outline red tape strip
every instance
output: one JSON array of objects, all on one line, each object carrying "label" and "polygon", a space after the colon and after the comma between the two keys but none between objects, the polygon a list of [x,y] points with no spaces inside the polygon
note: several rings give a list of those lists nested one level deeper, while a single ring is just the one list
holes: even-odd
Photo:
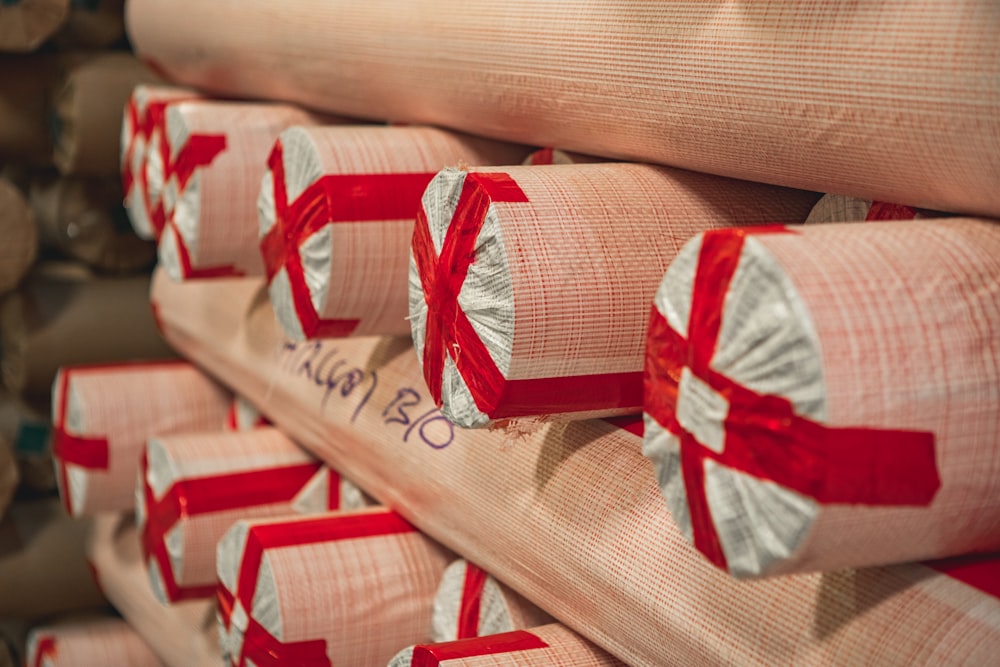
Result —
[{"label": "red tape strip", "polygon": [[[695,546],[720,568],[726,569],[726,560],[709,509],[704,486],[704,462],[709,459],[758,478],[771,481],[826,504],[845,503],[872,505],[928,505],[941,485],[937,470],[933,433],[887,429],[829,427],[797,415],[790,401],[780,396],[758,394],[709,367],[716,350],[725,301],[747,234],[776,231],[758,228],[717,230],[704,234],[695,280],[687,340],[674,330],[654,306],[651,313],[646,356],[645,383],[646,413],[680,439],[683,476],[689,505]],[[725,449],[719,455],[682,428],[675,414],[682,368],[687,367],[730,403],[725,424]]]},{"label": "red tape strip", "polygon": [[461,597],[457,627],[457,639],[464,639],[478,637],[482,598],[488,575],[485,571],[470,562],[467,562]]},{"label": "red tape strip", "polygon": [[436,644],[418,645],[413,648],[411,667],[438,667],[443,661],[484,655],[493,655],[548,648],[550,646],[535,634],[522,630]]},{"label": "red tape strip", "polygon": [[32,663],[33,667],[43,667],[46,658],[53,662],[57,657],[57,645],[54,637],[46,635],[38,639],[36,646],[36,650],[34,662]]}]

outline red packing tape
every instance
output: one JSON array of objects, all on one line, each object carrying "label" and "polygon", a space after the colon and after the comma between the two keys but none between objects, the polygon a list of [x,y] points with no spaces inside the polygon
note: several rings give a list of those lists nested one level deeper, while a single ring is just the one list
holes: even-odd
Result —
[{"label": "red packing tape", "polygon": [[[672,328],[654,306],[650,317],[645,370],[645,412],[680,439],[683,476],[690,512],[695,546],[720,568],[726,569],[726,561],[707,502],[704,481],[704,462],[709,459],[760,479],[774,482],[825,504],[844,503],[871,505],[929,505],[941,484],[936,465],[934,433],[889,429],[829,427],[796,414],[790,401],[781,396],[758,394],[709,367],[716,348],[729,286],[738,265],[746,236],[752,233],[775,233],[773,228],[715,230],[704,234],[696,273],[687,340]],[[725,424],[725,446],[721,455],[706,447],[680,425],[676,413],[680,376],[685,366],[730,403]]]},{"label": "red packing tape", "polygon": [[550,646],[535,634],[522,630],[436,644],[418,645],[413,648],[411,667],[438,667],[443,661],[484,655],[492,655],[547,648]]},{"label": "red packing tape", "polygon": [[486,572],[471,562],[467,562],[461,597],[457,627],[457,639],[473,638],[479,636],[479,620],[481,609],[482,597],[488,576]]}]

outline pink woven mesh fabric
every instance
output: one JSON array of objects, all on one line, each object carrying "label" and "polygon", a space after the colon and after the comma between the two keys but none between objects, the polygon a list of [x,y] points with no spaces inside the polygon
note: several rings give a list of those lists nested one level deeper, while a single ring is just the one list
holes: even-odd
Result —
[{"label": "pink woven mesh fabric", "polygon": [[1000,412],[996,409],[1000,398],[1000,227],[993,221],[955,218],[914,222],[809,226],[784,233],[760,234],[732,230],[708,233],[688,243],[664,276],[650,323],[646,376],[647,432],[643,449],[654,461],[664,494],[682,529],[714,563],[741,577],[889,563],[1000,549]]},{"label": "pink woven mesh fabric", "polygon": [[624,667],[625,664],[562,625],[553,623],[528,630],[514,631],[477,638],[410,647],[397,654],[390,663],[388,667],[549,667],[556,665],[563,667]]},{"label": "pink woven mesh fabric", "polygon": [[163,182],[163,157],[158,155],[153,161],[155,173],[151,173],[151,153],[166,150],[162,140],[163,122],[166,107],[176,102],[201,98],[199,94],[191,90],[178,87],[140,85],[135,88],[124,110],[120,148],[121,169],[125,207],[135,233],[142,238],[149,240],[159,238],[164,223],[161,197]]},{"label": "pink woven mesh fabric", "polygon": [[143,540],[144,553],[154,592],[163,602],[214,596],[216,577],[216,544],[232,524],[241,519],[278,517],[294,513],[293,501],[322,466],[317,460],[275,428],[259,428],[247,432],[193,433],[151,438],[148,442],[136,492],[137,521]]},{"label": "pink woven mesh fabric", "polygon": [[431,640],[436,643],[503,633],[528,628],[553,622],[552,617],[525,598],[500,582],[484,570],[461,558],[448,565],[443,574],[434,599]]},{"label": "pink woven mesh fabric", "polygon": [[[406,340],[362,338],[295,345],[285,340],[257,280],[179,285],[157,274],[152,296],[161,313],[168,339],[217,374],[234,382],[254,401],[266,399],[279,427],[418,525],[423,531],[494,574],[568,626],[631,665],[659,666],[677,664],[818,665],[862,663],[885,665],[989,663],[1000,650],[1000,598],[920,565],[905,565],[741,582],[712,566],[682,536],[656,484],[652,465],[641,453],[640,423],[593,421],[545,424],[511,443],[501,433],[450,428],[423,387],[418,364]],[[195,316],[207,309],[221,313],[210,319]],[[996,581],[996,562],[986,566]]]},{"label": "pink woven mesh fabric", "polygon": [[268,153],[279,134],[289,126],[339,122],[335,118],[319,116],[289,105],[255,102],[190,101],[170,105],[164,113],[164,187],[163,198],[166,232],[160,239],[160,261],[174,279],[262,274],[263,268],[256,241],[256,200]]},{"label": "pink woven mesh fabric", "polygon": [[519,164],[528,152],[526,147],[490,141],[428,127],[317,127],[290,129],[282,134],[270,157],[259,200],[261,245],[270,285],[270,295],[280,322],[292,339],[351,335],[408,334],[406,291],[408,256],[414,221],[424,189],[438,169],[450,166]]},{"label": "pink woven mesh fabric", "polygon": [[35,628],[29,633],[25,667],[95,667],[99,666],[160,667],[164,665],[137,632],[123,620],[116,618],[92,618],[75,619]]},{"label": "pink woven mesh fabric", "polygon": [[794,187],[982,215],[1000,215],[1000,62],[994,48],[1000,17],[995,0],[895,0],[862,4],[788,1],[760,3],[653,2],[569,0],[385,0],[360,7],[348,0],[325,2],[320,10],[304,1],[289,4],[277,22],[267,0],[252,0],[235,18],[227,6],[196,1],[134,0],[128,8],[129,34],[138,53],[155,62],[176,80],[219,92],[290,100],[336,113],[450,127],[478,135],[678,167]]},{"label": "pink woven mesh fabric", "polygon": [[143,449],[148,437],[186,431],[220,430],[231,396],[224,388],[190,364],[183,362],[150,362],[66,367],[60,370],[53,385],[54,456],[60,469],[60,493],[69,512],[74,516],[91,515],[98,512],[127,510],[133,508],[136,476]]},{"label": "pink woven mesh fabric", "polygon": [[[104,593],[115,608],[153,650],[162,662],[170,667],[218,667],[220,648],[214,625],[215,605],[206,600],[191,600],[164,605],[154,597],[144,565],[140,548],[140,536],[130,516],[105,513],[94,519],[88,547],[88,558]],[[129,663],[99,663],[128,665]]]},{"label": "pink woven mesh fabric", "polygon": [[641,373],[648,304],[669,262],[687,239],[703,230],[736,225],[803,221],[817,198],[816,194],[645,165],[610,163],[441,171],[426,189],[413,237],[410,286],[410,325],[429,388],[447,417],[462,427],[483,427],[508,418],[547,415],[576,418],[641,412]]},{"label": "pink woven mesh fabric", "polygon": [[374,509],[281,520],[238,522],[219,543],[218,556],[220,632],[230,664],[354,665],[361,667],[384,665],[401,646],[424,641],[429,637],[432,596],[451,554],[389,509]]}]

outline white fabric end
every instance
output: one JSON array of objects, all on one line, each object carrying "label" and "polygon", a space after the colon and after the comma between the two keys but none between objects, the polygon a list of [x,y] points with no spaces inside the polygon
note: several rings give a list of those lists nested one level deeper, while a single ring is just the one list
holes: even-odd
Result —
[{"label": "white fabric end", "polygon": [[313,308],[319,313],[325,310],[329,292],[332,260],[333,224],[327,224],[307,238],[300,246],[299,253],[303,268],[306,285]]},{"label": "white fabric end", "polygon": [[166,227],[160,237],[157,248],[158,254],[158,264],[174,282],[179,282],[183,281],[184,277],[180,259],[179,250],[177,243],[176,233],[172,228]]},{"label": "white fabric end", "polygon": [[388,664],[387,667],[412,667],[414,647],[410,646],[402,650],[393,657]]},{"label": "white fabric end", "polygon": [[269,556],[266,551],[262,556],[261,562],[253,598],[251,614],[256,621],[275,638],[279,640],[283,638],[282,620],[279,599],[279,592],[275,581]]},{"label": "white fabric end", "polygon": [[275,315],[285,334],[292,341],[304,341],[306,338],[295,307],[290,281],[286,270],[282,267],[273,277],[268,287],[269,296]]},{"label": "white fabric end", "polygon": [[689,540],[694,539],[688,504],[688,500],[681,466],[680,449],[680,441],[676,436],[665,429],[648,414],[644,414],[644,435],[642,449],[643,454],[652,462],[658,485],[665,500],[667,507],[680,531]]},{"label": "white fabric end", "polygon": [[718,454],[723,452],[725,440],[725,430],[724,423],[729,411],[729,403],[722,395],[714,391],[709,385],[693,374],[688,367],[684,367],[681,372],[676,410],[677,419],[683,429],[689,432],[702,444]]},{"label": "white fabric end", "polygon": [[246,544],[249,527],[248,523],[244,521],[238,521],[229,528],[218,543],[216,551],[216,567],[218,579],[229,591],[235,593],[239,575],[239,567],[242,560]]}]

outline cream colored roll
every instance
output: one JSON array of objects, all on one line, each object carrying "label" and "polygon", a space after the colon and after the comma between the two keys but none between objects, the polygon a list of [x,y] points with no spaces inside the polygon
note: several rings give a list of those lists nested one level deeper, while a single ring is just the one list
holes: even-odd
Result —
[{"label": "cream colored roll", "polygon": [[28,633],[26,667],[96,667],[100,665],[117,665],[133,667],[162,667],[163,664],[142,637],[124,620],[114,617],[90,617],[78,619],[68,619],[35,627]]},{"label": "cream colored roll", "polygon": [[[0,55],[0,159],[14,160],[36,166],[52,164],[52,143],[50,132],[51,96],[60,72],[59,56],[52,54],[32,54],[22,56]],[[9,9],[0,5],[0,16]]]},{"label": "cream colored roll", "polygon": [[0,178],[0,238],[4,239],[0,247],[0,294],[9,291],[17,286],[34,262],[38,251],[38,232],[35,219],[27,200],[19,189],[7,179]]},{"label": "cream colored roll", "polygon": [[527,148],[427,127],[294,127],[283,132],[272,151],[259,193],[260,247],[269,281],[269,293],[280,323],[292,339],[382,334],[407,335],[410,329],[407,319],[406,284],[410,240],[422,193],[437,171],[448,166],[519,164],[528,152]]},{"label": "cream colored roll", "polygon": [[124,14],[124,0],[70,0],[70,10],[65,22],[53,38],[53,42],[61,49],[99,49],[113,47],[125,37]]}]

